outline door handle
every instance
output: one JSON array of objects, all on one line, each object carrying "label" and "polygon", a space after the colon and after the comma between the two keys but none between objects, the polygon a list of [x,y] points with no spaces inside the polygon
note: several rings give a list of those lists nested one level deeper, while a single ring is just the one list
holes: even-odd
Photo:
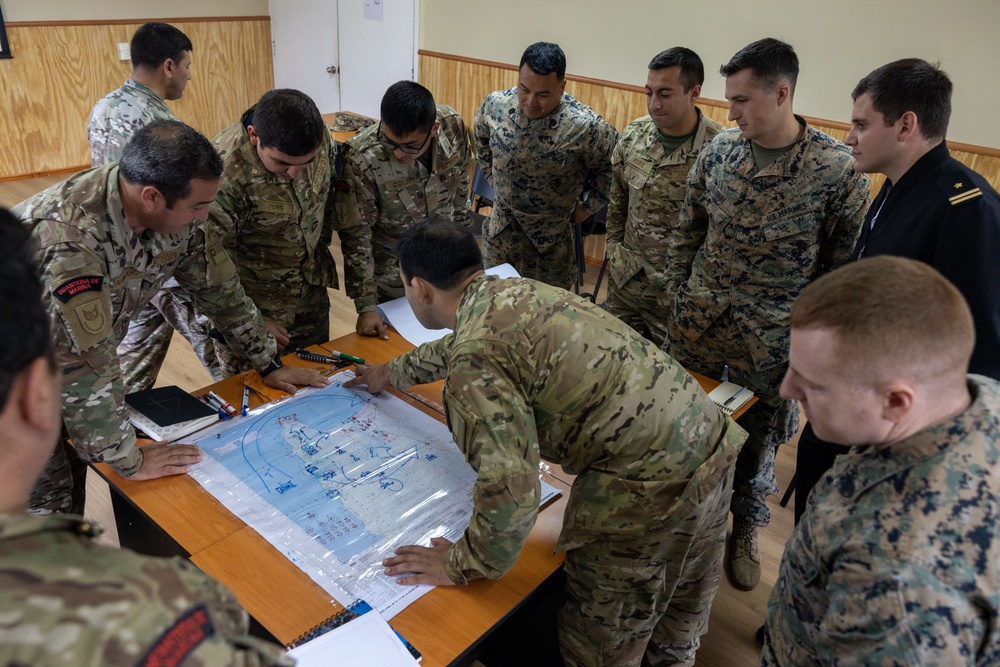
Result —
[{"label": "door handle", "polygon": [[338,68],[336,65],[332,65],[328,67],[327,66],[326,71],[331,74],[337,74],[338,72]]}]

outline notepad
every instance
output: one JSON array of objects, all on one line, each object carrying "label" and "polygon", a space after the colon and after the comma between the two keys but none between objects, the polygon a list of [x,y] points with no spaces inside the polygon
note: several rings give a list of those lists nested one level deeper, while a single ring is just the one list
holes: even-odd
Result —
[{"label": "notepad", "polygon": [[419,665],[400,639],[381,615],[375,610],[360,615],[345,623],[328,631],[289,651],[288,655],[295,658],[297,667],[326,667],[330,665],[349,665],[353,667],[411,667]]},{"label": "notepad", "polygon": [[730,382],[723,382],[709,393],[708,396],[714,402],[728,415],[732,415],[755,396],[752,391],[747,387]]},{"label": "notepad", "polygon": [[125,395],[125,408],[131,423],[154,440],[172,442],[192,433],[216,421],[219,417],[218,412],[176,386],[167,386]]}]

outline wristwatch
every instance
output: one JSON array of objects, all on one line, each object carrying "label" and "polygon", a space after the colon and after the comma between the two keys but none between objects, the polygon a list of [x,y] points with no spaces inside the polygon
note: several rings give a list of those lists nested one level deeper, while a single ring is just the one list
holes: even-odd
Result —
[{"label": "wristwatch", "polygon": [[260,372],[261,377],[265,377],[271,373],[283,367],[283,363],[281,362],[280,358],[276,356],[276,357],[272,359],[266,367],[262,370]]}]

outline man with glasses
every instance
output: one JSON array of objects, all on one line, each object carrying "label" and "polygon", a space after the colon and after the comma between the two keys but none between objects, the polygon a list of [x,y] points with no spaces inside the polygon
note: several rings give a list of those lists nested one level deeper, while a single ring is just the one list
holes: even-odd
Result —
[{"label": "man with glasses", "polygon": [[381,102],[381,122],[362,131],[344,145],[343,174],[337,184],[336,198],[345,263],[349,270],[346,275],[346,293],[353,299],[358,313],[357,332],[362,335],[386,337],[386,325],[376,311],[376,304],[403,296],[404,292],[394,248],[397,240],[406,230],[431,217],[450,220],[467,225],[471,222],[468,208],[470,145],[468,130],[459,114],[449,105],[436,105],[429,89],[411,81],[399,81],[388,88]]}]

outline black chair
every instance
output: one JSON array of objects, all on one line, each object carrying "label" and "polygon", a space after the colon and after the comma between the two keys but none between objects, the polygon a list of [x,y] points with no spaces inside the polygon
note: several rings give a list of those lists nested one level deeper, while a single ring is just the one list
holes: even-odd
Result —
[{"label": "black chair", "polygon": [[481,208],[493,206],[493,201],[495,196],[494,191],[483,175],[477,161],[475,168],[471,188],[470,200],[471,216],[473,223],[470,229],[475,238],[481,238],[483,226],[486,216],[478,212]]},{"label": "black chair", "polygon": [[578,269],[577,281],[574,287],[575,293],[589,299],[595,304],[608,264],[608,260],[606,252],[592,293],[581,293],[580,291],[584,284],[586,269],[586,259],[584,251],[584,238],[591,235],[606,235],[607,209],[606,205],[586,220],[579,224],[571,224],[572,229]]}]

